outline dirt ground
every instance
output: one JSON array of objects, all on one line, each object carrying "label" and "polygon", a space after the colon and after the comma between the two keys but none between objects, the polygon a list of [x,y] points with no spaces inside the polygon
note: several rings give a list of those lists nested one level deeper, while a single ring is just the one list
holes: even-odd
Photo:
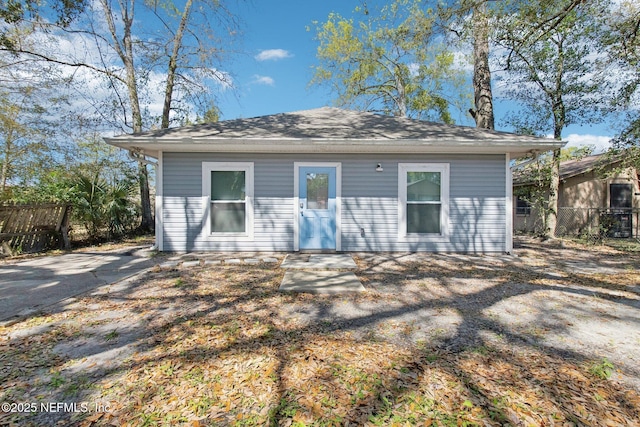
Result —
[{"label": "dirt ground", "polygon": [[[504,340],[529,344],[561,355],[609,359],[619,368],[616,378],[640,392],[640,254],[621,253],[610,248],[584,246],[567,242],[544,243],[537,240],[521,237],[517,243],[515,256],[480,256],[451,254],[383,256],[360,254],[361,275],[366,287],[385,294],[403,294],[405,298],[393,300],[400,306],[421,306],[417,311],[403,309],[401,318],[416,325],[409,339],[414,341],[437,338],[439,346],[455,350],[497,340]],[[426,261],[430,267],[428,274],[406,275],[406,266],[415,266],[419,272]],[[398,283],[394,272],[400,273],[405,279]],[[371,313],[379,311],[374,303]],[[425,299],[430,300],[428,304],[420,304]]]},{"label": "dirt ground", "polygon": [[[171,269],[154,268],[143,277],[95,290],[0,331],[0,425],[176,425],[630,425],[638,425],[640,403],[640,253],[559,241],[548,243],[520,237],[514,255],[412,254],[353,254],[358,266],[356,273],[368,291],[360,294],[329,296],[278,293],[283,270],[266,263],[178,265]],[[243,259],[244,254],[189,255],[181,260],[197,257],[204,260]],[[285,254],[268,254],[281,261]]]}]

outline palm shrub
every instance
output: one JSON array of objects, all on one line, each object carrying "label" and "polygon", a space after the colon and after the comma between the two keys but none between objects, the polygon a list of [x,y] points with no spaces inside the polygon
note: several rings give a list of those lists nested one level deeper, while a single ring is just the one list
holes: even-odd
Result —
[{"label": "palm shrub", "polygon": [[109,237],[122,235],[132,228],[138,216],[136,205],[132,202],[136,189],[135,182],[127,179],[108,185],[105,194],[105,215]]},{"label": "palm shrub", "polygon": [[107,182],[98,175],[90,176],[79,172],[74,180],[73,189],[74,216],[85,228],[90,239],[94,240],[100,238],[105,230],[108,238],[121,235],[133,228],[137,215],[136,206],[132,200],[135,193],[135,184],[132,180],[127,178],[111,183]]},{"label": "palm shrub", "polygon": [[97,174],[91,177],[83,174],[78,174],[73,181],[73,210],[74,216],[85,228],[91,241],[97,239],[105,222],[105,209],[104,211],[106,189],[103,181],[99,179]]}]

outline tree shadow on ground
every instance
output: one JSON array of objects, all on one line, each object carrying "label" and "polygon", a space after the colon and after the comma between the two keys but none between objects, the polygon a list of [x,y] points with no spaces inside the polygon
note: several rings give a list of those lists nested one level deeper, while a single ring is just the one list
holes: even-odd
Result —
[{"label": "tree shadow on ground", "polygon": [[[377,290],[360,295],[319,296],[279,293],[278,287],[284,271],[270,266],[219,266],[192,270],[156,271],[120,290],[88,296],[25,334],[18,325],[7,331],[7,340],[2,340],[3,360],[12,360],[0,373],[3,385],[0,401],[28,401],[38,394],[51,401],[104,400],[111,404],[109,413],[73,414],[2,414],[5,419],[40,425],[58,422],[107,424],[113,422],[173,424],[196,420],[202,425],[345,425],[417,423],[500,425],[507,423],[541,425],[566,422],[589,425],[612,423],[632,425],[640,416],[638,393],[621,384],[597,378],[586,368],[595,361],[591,354],[548,342],[530,326],[542,325],[558,337],[572,332],[569,323],[548,321],[555,307],[542,304],[549,295],[562,294],[568,304],[575,298],[593,297],[583,286],[609,296],[614,277],[591,280],[587,285],[570,276],[550,279],[543,273],[498,257],[455,255],[379,255],[358,260],[358,276]],[[95,326],[93,338],[106,341],[110,325],[125,318],[135,325],[136,334],[115,336],[112,343],[82,346]],[[607,304],[625,307],[637,315],[628,320],[638,334],[638,298],[630,294],[605,300]],[[499,315],[495,308],[519,310],[522,298],[528,298],[527,325],[518,325]],[[126,347],[130,349],[122,358],[99,366],[79,365],[103,352]],[[55,351],[62,344],[79,349],[72,357]],[[583,309],[586,317],[589,307],[577,305],[571,310]],[[429,324],[441,322],[435,331]]]}]

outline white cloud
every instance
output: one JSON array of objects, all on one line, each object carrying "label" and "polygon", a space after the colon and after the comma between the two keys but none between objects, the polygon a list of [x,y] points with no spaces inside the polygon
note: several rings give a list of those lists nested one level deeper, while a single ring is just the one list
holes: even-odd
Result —
[{"label": "white cloud", "polygon": [[276,60],[284,59],[294,56],[289,51],[282,49],[268,49],[266,50],[262,50],[259,54],[255,56],[255,59],[259,61]]},{"label": "white cloud", "polygon": [[411,76],[414,77],[418,76],[420,69],[420,64],[416,63],[409,63],[408,65],[408,69]]},{"label": "white cloud", "polygon": [[563,139],[568,142],[565,148],[568,147],[594,146],[595,148],[594,153],[600,153],[605,151],[609,149],[611,145],[610,144],[611,137],[607,136],[602,136],[587,134],[570,134]]},{"label": "white cloud", "polygon": [[[85,67],[68,67],[61,65],[49,64],[46,69],[50,74],[69,79],[73,79],[74,83],[71,87],[59,87],[59,96],[68,96],[68,104],[64,110],[82,112],[84,116],[97,119],[106,118],[112,122],[119,120],[110,117],[104,106],[117,95],[124,103],[127,108],[129,103],[124,86],[115,79],[108,80],[104,75]],[[107,68],[113,75],[124,76],[124,71],[120,59],[110,46],[99,39],[94,39],[79,33],[36,33],[28,40],[45,53],[55,52],[55,57],[70,63],[84,63],[99,69]],[[221,93],[233,88],[234,84],[233,78],[228,72],[214,68],[196,68],[182,74],[193,85],[192,92],[205,93],[212,92]],[[145,75],[146,81],[138,87],[141,105],[147,115],[158,117],[163,111],[164,93],[167,77],[166,72],[152,70]],[[194,101],[180,84],[174,88],[174,102],[194,120],[197,107]],[[32,70],[25,65],[16,76],[19,80],[35,84],[45,71]],[[9,70],[0,70],[0,79],[6,78]],[[262,84],[273,84],[273,79],[269,80]],[[115,132],[121,133],[123,129]]]},{"label": "white cloud", "polygon": [[255,84],[259,84],[263,85],[274,86],[276,81],[272,78],[268,76],[255,75],[254,74],[252,83]]}]

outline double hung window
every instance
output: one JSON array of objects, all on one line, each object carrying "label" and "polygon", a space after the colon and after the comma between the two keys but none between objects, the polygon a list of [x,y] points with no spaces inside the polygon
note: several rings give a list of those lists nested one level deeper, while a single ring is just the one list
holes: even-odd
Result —
[{"label": "double hung window", "polygon": [[205,222],[204,227],[207,235],[211,237],[251,237],[253,233],[253,163],[233,163],[203,162],[203,196],[205,216]]},{"label": "double hung window", "polygon": [[532,207],[529,201],[529,195],[525,196],[520,195],[516,195],[516,215],[527,216],[531,215],[531,211]]},{"label": "double hung window", "polygon": [[449,164],[443,163],[399,163],[398,189],[399,199],[399,235],[400,239],[427,237],[446,237],[448,233],[449,174]]}]

